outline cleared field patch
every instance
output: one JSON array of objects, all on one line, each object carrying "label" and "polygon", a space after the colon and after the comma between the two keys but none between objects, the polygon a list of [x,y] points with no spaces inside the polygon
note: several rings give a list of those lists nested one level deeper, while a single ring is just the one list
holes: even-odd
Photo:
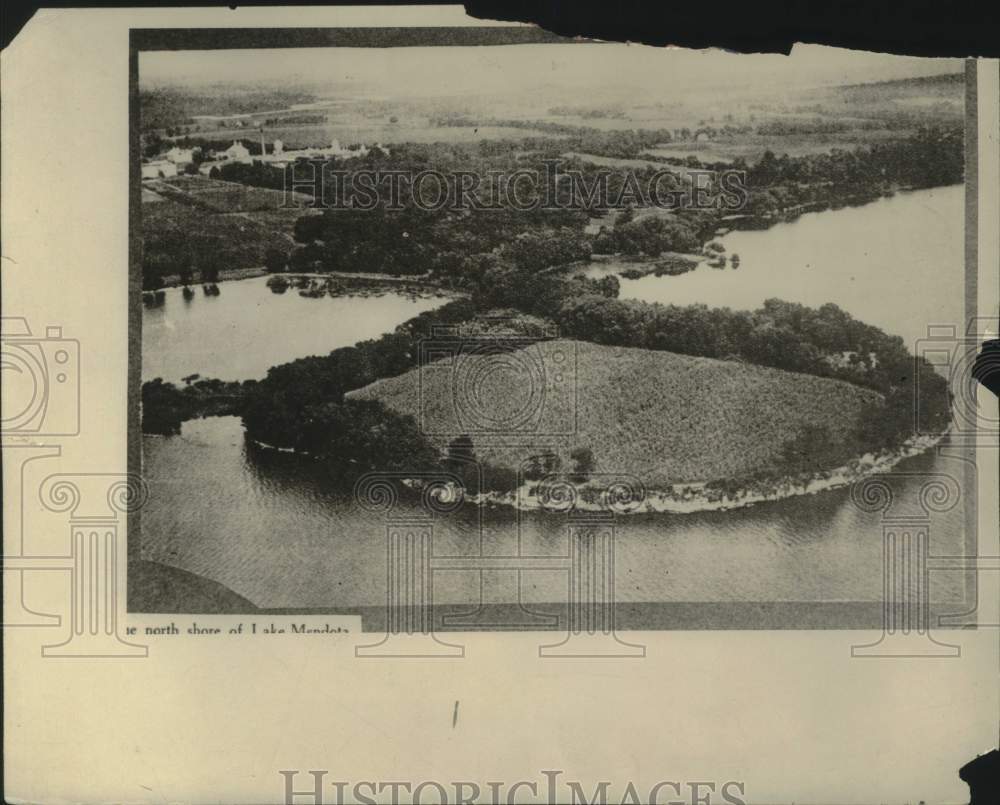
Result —
[{"label": "cleared field patch", "polygon": [[[411,118],[404,117],[394,124],[379,120],[370,121],[361,119],[313,125],[282,125],[265,127],[266,140],[281,139],[287,149],[329,146],[333,138],[345,145],[356,143],[370,144],[377,142],[390,146],[401,143],[473,143],[480,140],[520,140],[526,137],[539,137],[559,139],[559,135],[536,129],[499,126],[441,126],[419,116]],[[196,132],[199,137],[217,140],[219,149],[227,147],[234,137],[251,136],[244,130],[209,129]]]},{"label": "cleared field patch", "polygon": [[270,211],[280,210],[293,205],[303,205],[312,201],[311,197],[304,194],[285,192],[200,176],[179,176],[157,183],[157,187],[175,201],[200,207],[208,211],[219,213]]},{"label": "cleared field patch", "polygon": [[915,128],[874,129],[870,128],[818,134],[795,134],[773,135],[750,134],[734,136],[724,136],[704,142],[682,141],[660,144],[654,148],[646,149],[645,153],[655,157],[668,158],[681,158],[694,157],[704,163],[731,162],[737,159],[743,159],[749,164],[755,164],[768,149],[777,155],[786,154],[792,158],[815,154],[826,154],[835,149],[848,150],[890,142],[913,135]]},{"label": "cleared field patch", "polygon": [[[517,374],[518,352],[504,356],[472,354],[429,365],[397,377],[384,379],[347,395],[354,399],[377,399],[395,411],[414,416],[434,444],[443,450],[456,435],[470,434],[478,460],[515,470],[542,448],[556,454],[564,471],[575,468],[571,453],[578,448],[591,448],[597,472],[630,472],[651,486],[743,478],[780,470],[783,448],[809,425],[826,427],[834,447],[824,461],[829,468],[866,451],[853,437],[864,402],[878,399],[877,393],[837,381],[733,362],[563,340],[524,347],[521,365],[544,365],[542,372]],[[488,421],[528,423],[506,434],[475,429]],[[556,368],[550,360],[558,352],[570,359]],[[544,407],[535,422],[529,416],[532,404]],[[553,437],[531,436],[533,430],[560,434]]]},{"label": "cleared field patch", "polygon": [[561,156],[571,159],[578,159],[585,162],[602,167],[613,168],[631,167],[636,168],[642,168],[651,167],[655,169],[663,169],[680,172],[676,166],[668,165],[653,159],[637,159],[622,157],[610,157],[578,152],[566,152]]}]

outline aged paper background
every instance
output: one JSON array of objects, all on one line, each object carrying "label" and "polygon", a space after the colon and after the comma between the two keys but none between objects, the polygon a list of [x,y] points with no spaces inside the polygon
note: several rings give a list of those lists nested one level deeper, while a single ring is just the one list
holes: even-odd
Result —
[{"label": "aged paper background", "polygon": [[[874,641],[878,634],[855,632],[644,632],[645,659],[541,660],[537,634],[464,634],[465,657],[459,660],[360,660],[354,656],[354,638],[198,637],[149,641],[148,657],[102,659],[42,657],[40,646],[63,641],[62,629],[5,628],[5,794],[9,801],[275,802],[284,794],[279,769],[326,769],[339,780],[538,780],[542,769],[563,769],[568,778],[652,784],[660,780],[742,780],[747,802],[962,802],[968,797],[956,769],[997,742],[997,627],[940,634],[961,648],[960,658],[851,659],[850,645]],[[135,27],[250,27],[467,24],[459,9],[397,9],[96,10],[39,13],[3,56],[3,313],[28,318],[37,330],[53,324],[80,342],[80,435],[60,440],[61,458],[49,459],[44,472],[125,473],[126,407],[128,228],[128,29]],[[983,61],[979,71],[980,142],[979,285],[980,315],[996,315],[998,247],[997,62]],[[997,449],[979,448],[979,555],[1000,556],[997,540]],[[44,613],[66,611],[68,573],[32,572],[31,604]],[[996,624],[999,573],[981,572],[980,624]],[[5,525],[20,501],[4,495]],[[26,499],[25,519],[40,503]],[[5,555],[16,537],[5,530]],[[12,487],[5,455],[5,493]]]}]

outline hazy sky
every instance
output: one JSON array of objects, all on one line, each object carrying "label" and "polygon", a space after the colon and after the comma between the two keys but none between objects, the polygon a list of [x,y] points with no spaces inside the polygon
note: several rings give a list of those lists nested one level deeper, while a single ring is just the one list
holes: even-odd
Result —
[{"label": "hazy sky", "polygon": [[309,83],[329,87],[330,94],[426,97],[430,96],[521,92],[539,88],[565,88],[566,92],[620,93],[623,100],[645,98],[652,102],[685,93],[711,89],[779,89],[865,82],[962,71],[962,60],[892,56],[809,45],[796,46],[791,55],[738,55],[715,50],[696,51],[635,45],[589,44],[395,48],[299,48],[264,50],[167,51],[140,53],[140,82],[143,87],[166,84],[192,85],[217,82],[264,83]]}]

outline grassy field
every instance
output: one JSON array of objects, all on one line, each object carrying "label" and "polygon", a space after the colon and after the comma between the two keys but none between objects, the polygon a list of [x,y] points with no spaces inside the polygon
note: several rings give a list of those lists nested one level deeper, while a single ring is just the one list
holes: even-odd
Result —
[{"label": "grassy field", "polygon": [[287,198],[282,190],[274,190],[214,179],[199,175],[193,176],[184,175],[163,180],[152,184],[153,189],[179,202],[198,207],[210,212],[223,213],[250,212],[262,211],[271,212],[282,210],[291,203],[303,205],[312,200],[310,196],[291,192]]},{"label": "grassy field", "polygon": [[[499,126],[447,126],[435,125],[424,118],[404,118],[394,124],[378,121],[359,120],[345,124],[332,121],[324,124],[270,126],[266,128],[266,137],[269,142],[280,138],[287,149],[328,146],[334,138],[344,145],[358,142],[369,144],[377,142],[387,145],[402,143],[474,143],[481,140],[520,140],[525,137],[542,137],[558,139],[558,135],[535,129],[524,129]],[[256,136],[253,130],[203,128],[195,132],[197,136],[218,141],[219,147],[227,147],[233,138]]]},{"label": "grassy field", "polygon": [[[629,472],[650,486],[738,478],[778,469],[783,447],[807,425],[825,425],[838,449],[829,459],[829,467],[864,451],[852,437],[862,404],[876,394],[842,382],[738,363],[630,348],[611,347],[565,340],[535,345],[506,356],[470,356],[448,363],[433,363],[398,377],[381,380],[347,396],[359,399],[377,399],[398,412],[413,415],[438,447],[444,448],[456,434],[470,433],[478,460],[515,469],[541,445],[550,446],[567,472],[574,467],[569,454],[577,447],[591,448],[598,472]],[[483,436],[471,426],[490,417],[505,420],[539,402],[544,409],[536,430],[566,434],[552,438]],[[523,369],[544,364],[544,373]],[[556,367],[556,354],[569,358]],[[528,441],[533,447],[513,446]]]},{"label": "grassy field", "polygon": [[895,129],[870,129],[862,131],[834,132],[817,135],[791,134],[767,136],[758,134],[723,136],[707,142],[675,142],[648,149],[646,153],[656,157],[677,158],[695,157],[704,163],[729,162],[741,157],[749,164],[755,164],[767,149],[778,155],[786,154],[791,157],[828,153],[835,149],[850,150],[864,146],[869,147],[878,143],[889,142],[912,135],[917,129],[899,128]]}]

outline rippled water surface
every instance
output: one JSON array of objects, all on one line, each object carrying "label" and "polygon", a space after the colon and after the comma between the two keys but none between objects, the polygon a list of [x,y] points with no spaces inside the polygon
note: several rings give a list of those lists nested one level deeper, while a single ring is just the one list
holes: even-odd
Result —
[{"label": "rippled water surface", "polygon": [[[187,422],[180,437],[144,437],[144,470],[152,495],[143,513],[143,556],[213,578],[263,607],[377,607],[385,602],[385,521],[360,509],[313,465],[292,456],[263,452],[245,443],[238,419],[229,417]],[[741,254],[741,268],[622,282],[622,297],[751,308],[772,295],[817,306],[831,300],[859,318],[913,341],[929,323],[962,320],[963,279],[961,187],[902,194],[858,208],[810,214],[762,232],[734,232],[722,239],[728,250]],[[843,489],[730,511],[687,515],[646,515],[623,518],[616,529],[616,597],[621,602],[788,601],[877,601],[882,594],[880,516],[859,511]],[[144,377],[176,378],[195,372],[224,379],[262,376],[269,365],[303,355],[318,353],[384,332],[441,300],[411,301],[403,296],[305,300],[293,292],[276,297],[256,280],[225,284],[219,299],[197,298],[187,305],[172,291],[164,309],[144,312]],[[466,507],[434,522],[435,555],[513,554],[566,555],[568,523],[558,516]],[[499,603],[565,601],[567,576],[561,571],[483,574],[471,571],[435,572],[435,601],[470,604],[485,598]],[[939,552],[961,552],[964,538],[962,506],[932,518],[932,548]],[[909,473],[942,472],[961,477],[959,460],[926,454],[899,466]],[[932,580],[935,601],[961,600],[962,574],[940,573]],[[913,512],[921,477],[897,484],[899,506]]]}]

